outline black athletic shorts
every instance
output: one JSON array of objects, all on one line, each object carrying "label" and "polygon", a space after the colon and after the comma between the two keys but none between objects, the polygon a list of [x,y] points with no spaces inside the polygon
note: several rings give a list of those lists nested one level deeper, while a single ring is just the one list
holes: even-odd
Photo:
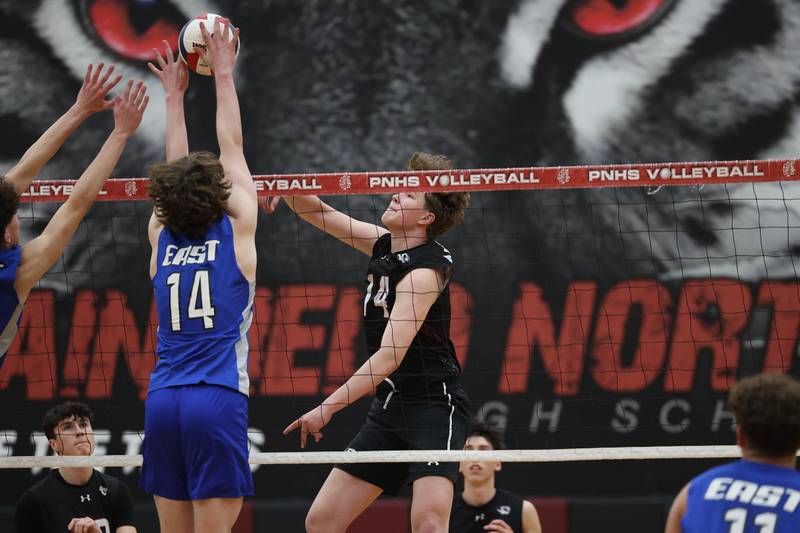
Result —
[{"label": "black athletic shorts", "polygon": [[[442,394],[420,399],[402,399],[399,392],[384,398],[377,398],[373,401],[365,423],[348,446],[347,451],[406,450],[462,450],[465,443],[469,417],[469,403],[465,392],[460,387],[450,390],[442,383]],[[385,493],[394,495],[406,484],[410,484],[417,479],[430,476],[448,477],[455,485],[458,475],[458,463],[429,462],[425,463],[367,463],[339,464],[335,467],[383,489]]]}]

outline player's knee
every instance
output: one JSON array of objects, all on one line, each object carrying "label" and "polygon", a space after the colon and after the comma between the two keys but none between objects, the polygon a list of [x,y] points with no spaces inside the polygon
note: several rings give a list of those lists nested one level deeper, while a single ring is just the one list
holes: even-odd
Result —
[{"label": "player's knee", "polygon": [[306,516],[305,521],[306,533],[321,533],[335,531],[332,527],[334,526],[334,517],[323,509],[313,504]]},{"label": "player's knee", "polygon": [[412,513],[411,521],[413,533],[446,533],[447,529],[448,521],[446,517],[432,510],[427,510],[420,512]]}]

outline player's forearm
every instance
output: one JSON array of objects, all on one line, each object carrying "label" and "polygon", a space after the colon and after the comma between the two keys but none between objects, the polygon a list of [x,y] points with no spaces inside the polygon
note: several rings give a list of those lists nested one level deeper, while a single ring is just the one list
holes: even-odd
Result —
[{"label": "player's forearm", "polygon": [[170,95],[168,94],[166,98],[166,109],[167,113],[166,120],[166,155],[167,161],[172,161],[188,155],[188,135],[185,121],[184,102],[183,95]]},{"label": "player's forearm", "polygon": [[331,214],[339,212],[324,202],[318,196],[291,196],[283,198],[289,208],[305,221],[326,232],[330,232],[331,227],[325,223],[325,213]]},{"label": "player's forearm", "polygon": [[217,99],[216,128],[221,155],[230,150],[243,150],[243,140],[240,108],[232,74],[216,74],[215,83]]},{"label": "player's forearm", "polygon": [[323,416],[332,415],[366,395],[374,391],[377,386],[397,369],[402,361],[406,350],[392,347],[382,347],[377,351],[341,386],[322,403],[325,411]]},{"label": "player's forearm", "polygon": [[88,115],[76,106],[73,106],[45,131],[39,138],[24,154],[16,165],[6,174],[6,178],[20,194],[29,188],[31,183],[44,166],[57,152],[72,133],[81,125]]},{"label": "player's forearm", "polygon": [[68,202],[74,204],[81,212],[86,212],[90,207],[112,172],[119,160],[129,138],[129,135],[115,130],[109,136],[96,157],[82,175],[75,185]]},{"label": "player's forearm", "polygon": [[[284,197],[286,203],[299,217],[317,228],[349,245],[358,249],[369,255],[375,240],[380,234],[375,226],[354,219],[348,215],[341,212],[322,201],[317,196],[295,196],[291,197]],[[367,245],[362,246],[365,241]]]}]

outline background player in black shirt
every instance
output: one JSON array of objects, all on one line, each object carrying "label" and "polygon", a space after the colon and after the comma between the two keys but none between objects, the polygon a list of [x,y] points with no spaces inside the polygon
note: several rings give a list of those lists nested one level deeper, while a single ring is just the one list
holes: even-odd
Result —
[{"label": "background player in black shirt", "polygon": [[[286,433],[300,428],[301,446],[305,446],[309,434],[319,442],[322,428],[335,413],[374,390],[377,394],[366,421],[348,448],[359,451],[409,449],[460,449],[463,445],[468,417],[467,399],[459,384],[460,369],[450,337],[450,305],[448,284],[454,267],[451,253],[434,239],[461,222],[469,199],[468,193],[436,193],[408,192],[395,194],[381,219],[386,228],[353,219],[311,196],[285,198],[286,204],[305,220],[370,257],[364,303],[364,325],[370,357],[341,388],[285,429]],[[456,463],[430,463],[358,464],[338,465],[333,469],[313,503],[306,520],[307,532],[342,531],[382,492],[395,493],[406,481],[413,484],[411,519],[413,532],[446,532],[457,469]],[[417,153],[408,161],[410,170],[450,170],[453,164],[446,157]]]},{"label": "background player in black shirt", "polygon": [[[133,499],[127,486],[122,482],[89,467],[53,469],[47,476],[23,493],[18,503],[14,517],[15,532],[20,533],[63,533],[67,531],[74,533],[136,533],[133,518]],[[77,402],[67,402],[50,409],[44,416],[42,427],[55,454],[61,456],[87,456],[93,454],[95,442],[92,426],[93,414],[85,404]]]},{"label": "background player in black shirt", "polygon": [[[501,462],[473,462],[465,461],[460,464],[460,471],[464,479],[464,491],[455,498],[450,520],[450,533],[492,532],[505,533],[541,533],[542,529],[536,509],[531,502],[495,486],[495,475],[501,468]],[[483,423],[476,422],[470,427],[464,450],[498,450],[505,448],[500,434]]]}]

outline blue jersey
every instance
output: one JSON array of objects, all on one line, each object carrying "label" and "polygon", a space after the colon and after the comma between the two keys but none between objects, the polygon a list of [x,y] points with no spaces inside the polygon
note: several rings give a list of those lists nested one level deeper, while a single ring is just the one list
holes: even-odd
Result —
[{"label": "blue jersey", "polygon": [[20,303],[14,286],[18,267],[20,263],[21,253],[21,247],[17,245],[0,251],[0,368],[4,362],[6,354],[17,332],[18,323],[23,309],[23,303]]},{"label": "blue jersey", "polygon": [[230,388],[249,395],[248,360],[249,345],[247,335],[252,319],[252,306],[255,286],[246,279],[239,269],[235,256],[232,226],[229,217],[225,215],[200,239],[190,239],[172,232],[165,227],[158,238],[157,267],[153,282],[159,320],[157,353],[158,361],[151,375],[149,390],[154,391],[166,387],[206,383]]},{"label": "blue jersey", "polygon": [[800,532],[800,475],[795,469],[742,460],[712,469],[693,479],[689,486],[686,513],[681,523],[683,533],[779,533]]}]

